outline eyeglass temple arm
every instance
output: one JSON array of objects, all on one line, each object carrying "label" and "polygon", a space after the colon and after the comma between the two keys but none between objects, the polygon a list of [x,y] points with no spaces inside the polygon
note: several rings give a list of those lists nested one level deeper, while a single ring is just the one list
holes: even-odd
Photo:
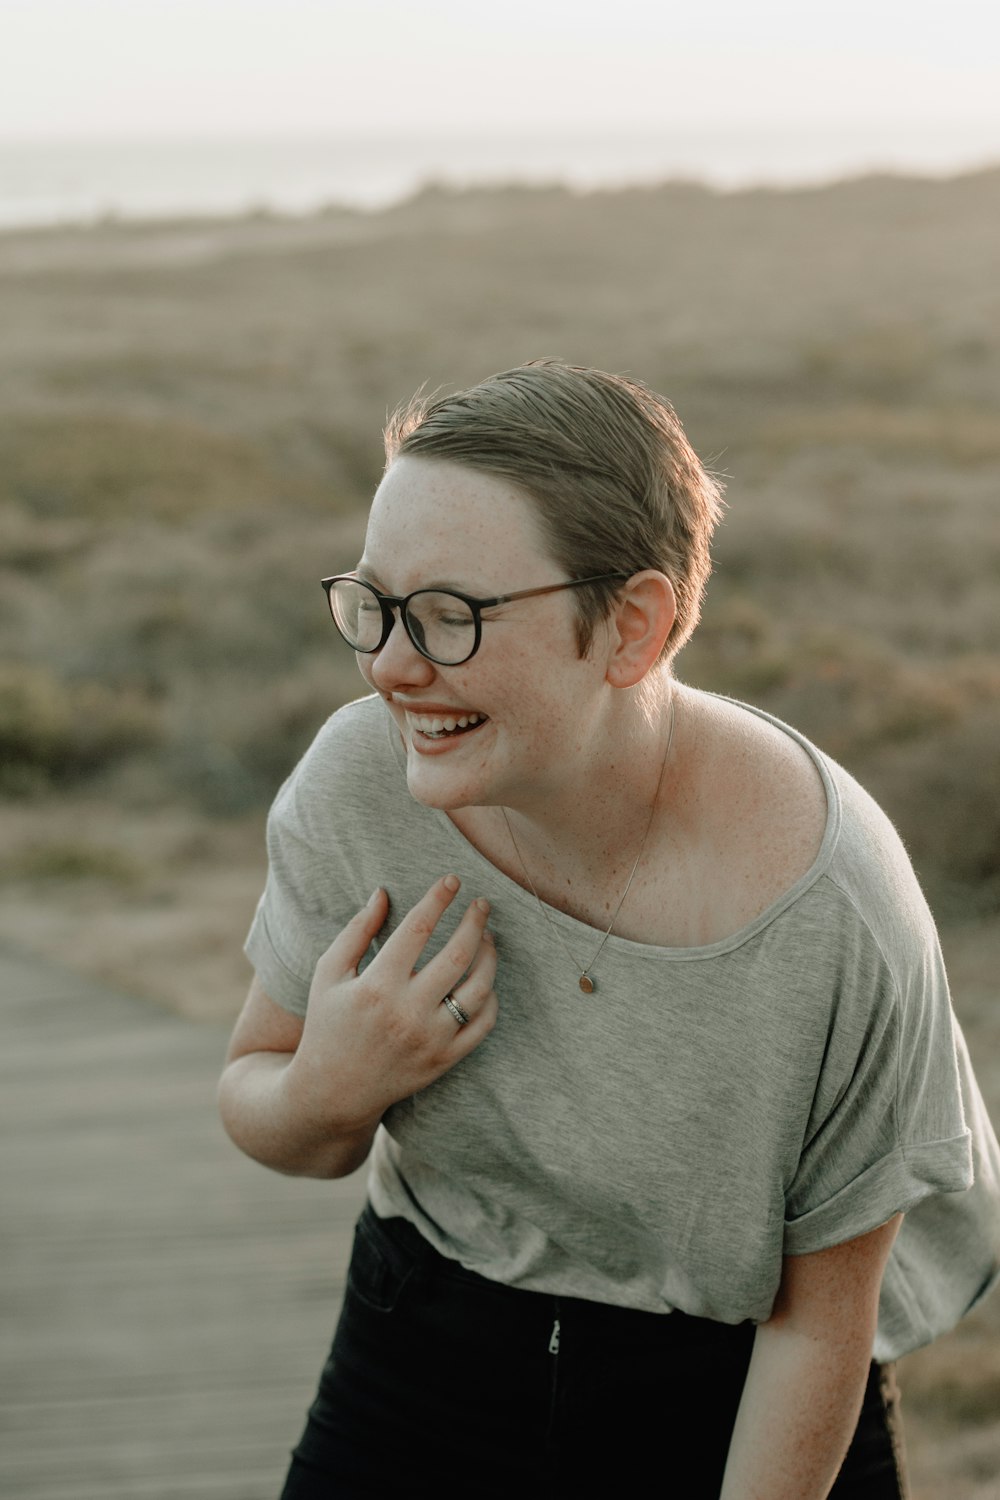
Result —
[{"label": "eyeglass temple arm", "polygon": [[632,575],[624,573],[612,573],[573,580],[552,585],[509,593],[488,601],[479,601],[482,607],[490,607],[523,598],[543,595],[562,590],[597,582],[625,579]]}]

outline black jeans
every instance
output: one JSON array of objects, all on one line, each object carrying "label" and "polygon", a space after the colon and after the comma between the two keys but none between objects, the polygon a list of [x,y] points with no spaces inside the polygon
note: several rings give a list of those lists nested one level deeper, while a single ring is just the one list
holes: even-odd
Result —
[{"label": "black jeans", "polygon": [[[368,1207],[359,1219],[343,1308],[329,1359],[282,1493],[282,1500],[346,1500],[402,1494],[469,1497],[582,1496],[599,1493],[654,1494],[664,1500],[717,1500],[754,1336],[753,1324],[730,1326],[677,1313],[658,1315],[502,1287],[442,1257],[403,1219],[381,1220]],[[859,1426],[830,1500],[901,1500],[905,1493],[893,1369],[872,1364]]]}]

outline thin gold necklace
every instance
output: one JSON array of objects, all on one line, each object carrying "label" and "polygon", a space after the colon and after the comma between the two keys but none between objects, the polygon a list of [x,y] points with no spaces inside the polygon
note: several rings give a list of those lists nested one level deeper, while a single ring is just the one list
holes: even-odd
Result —
[{"label": "thin gold necklace", "polygon": [[[619,916],[639,865],[653,822],[662,783],[673,740],[675,720],[675,696],[671,694],[670,719],[667,742],[649,815],[640,846],[616,909],[597,949],[587,964],[580,970],[578,983],[581,991],[589,995],[596,991],[596,982],[590,974],[598,960]],[[534,885],[518,846],[505,809],[501,804],[500,809],[513,849],[526,881],[542,914],[575,967],[580,968],[578,961],[570,950],[559,927],[551,918]]]}]

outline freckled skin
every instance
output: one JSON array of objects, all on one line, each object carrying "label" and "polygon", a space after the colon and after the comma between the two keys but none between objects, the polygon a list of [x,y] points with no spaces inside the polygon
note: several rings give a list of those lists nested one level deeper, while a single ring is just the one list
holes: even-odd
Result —
[{"label": "freckled skin", "polygon": [[[359,658],[359,666],[368,683],[386,698],[406,745],[409,791],[419,802],[448,810],[471,806],[545,807],[550,817],[573,802],[574,787],[595,786],[595,777],[607,777],[605,746],[618,731],[622,706],[607,685],[599,653],[581,661],[577,653],[572,595],[556,594],[512,603],[484,613],[482,644],[472,661],[457,667],[439,667],[420,656],[398,625],[380,652]],[[563,581],[565,575],[547,553],[529,502],[511,483],[457,465],[405,457],[392,464],[373,502],[362,563],[365,575],[395,595],[435,583],[449,584],[473,595],[489,596]],[[420,755],[403,704],[419,712],[422,703],[489,715],[489,723],[449,745],[446,754]]]}]

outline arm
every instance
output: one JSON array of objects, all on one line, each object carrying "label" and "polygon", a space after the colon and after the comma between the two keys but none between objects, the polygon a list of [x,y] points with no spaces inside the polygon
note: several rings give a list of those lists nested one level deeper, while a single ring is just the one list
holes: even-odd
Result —
[{"label": "arm", "polygon": [[[381,889],[347,925],[317,965],[304,1021],[282,1010],[255,980],[234,1031],[219,1087],[220,1114],[228,1134],[243,1151],[265,1165],[289,1174],[329,1178],[347,1175],[364,1161],[382,1115],[391,1104],[421,1090],[471,1052],[493,1028],[497,1005],[493,985],[497,956],[485,928],[489,908],[485,902],[473,902],[443,949],[418,972],[415,968],[429,937],[459,888],[457,878],[439,880],[407,916],[361,976],[357,967],[386,919],[389,901]],[[458,984],[469,1022],[459,1027],[441,1001]]]},{"label": "arm", "polygon": [[219,1109],[226,1130],[235,1143],[256,1161],[288,1174],[329,1178],[347,1175],[364,1161],[375,1129],[352,1132],[312,1125],[298,1101],[290,1068],[301,1041],[304,1023],[272,1000],[255,977],[233,1033],[219,1087]]},{"label": "arm", "polygon": [[731,1442],[721,1500],[826,1500],[856,1427],[871,1356],[882,1274],[902,1216],[897,1215],[886,1224],[851,1241],[820,1252],[785,1257],[781,1285],[770,1320],[758,1327],[750,1366]]}]

